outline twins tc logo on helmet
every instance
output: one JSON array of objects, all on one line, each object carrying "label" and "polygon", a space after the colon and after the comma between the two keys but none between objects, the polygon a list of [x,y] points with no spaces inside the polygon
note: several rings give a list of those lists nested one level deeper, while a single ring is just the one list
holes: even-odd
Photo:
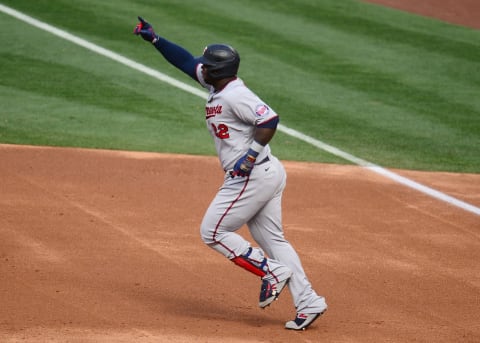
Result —
[{"label": "twins tc logo on helmet", "polygon": [[259,106],[258,104],[255,110],[255,114],[260,117],[268,114],[270,110],[268,106],[264,104],[260,104]]}]

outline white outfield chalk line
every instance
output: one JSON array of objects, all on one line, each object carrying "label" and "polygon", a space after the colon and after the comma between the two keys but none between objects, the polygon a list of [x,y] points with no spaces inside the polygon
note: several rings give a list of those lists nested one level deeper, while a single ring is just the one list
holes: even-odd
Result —
[{"label": "white outfield chalk line", "polygon": [[[116,53],[43,22],[4,5],[0,4],[0,11],[31,25],[41,29],[89,50],[118,62],[173,86],[205,99],[207,98],[207,93],[153,69],[136,62]],[[331,154],[346,160],[392,180],[406,186],[437,199],[475,214],[480,215],[480,208],[455,198],[392,172],[382,167],[354,156],[337,148],[290,128],[280,124],[277,129],[286,134],[296,138],[314,146]]]},{"label": "white outfield chalk line", "polygon": [[292,136],[310,144],[320,149],[328,152],[367,169],[401,184],[425,194],[475,214],[480,215],[480,208],[453,197],[434,189],[411,180],[372,163],[349,154],[341,150],[295,130],[285,127],[280,127],[280,130]]},{"label": "white outfield chalk line", "polygon": [[156,78],[175,87],[179,88],[195,95],[203,97],[206,96],[203,91],[186,84],[157,71],[118,54],[74,35],[31,17],[13,9],[0,4],[0,11],[36,27],[69,41],[75,44],[123,64],[131,68],[139,71]]}]

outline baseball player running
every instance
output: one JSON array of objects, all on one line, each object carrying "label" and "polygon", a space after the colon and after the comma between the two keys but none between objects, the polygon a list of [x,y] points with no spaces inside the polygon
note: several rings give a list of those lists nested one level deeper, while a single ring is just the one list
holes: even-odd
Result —
[{"label": "baseball player running", "polygon": [[[237,265],[261,278],[261,287],[258,306],[265,308],[278,298],[282,291],[287,285],[291,293],[297,313],[295,319],[287,322],[284,328],[296,330],[304,330],[326,311],[327,305],[324,298],[315,292],[307,278],[298,255],[290,243],[285,239],[282,226],[281,207],[282,194],[286,184],[286,173],[284,167],[272,153],[268,144],[274,135],[279,121],[279,115],[247,87],[237,75],[240,62],[239,54],[231,46],[223,44],[213,44],[206,47],[202,56],[196,57],[180,46],[157,35],[151,25],[139,17],[139,21],[133,32],[152,44],[163,56],[167,61],[188,75],[208,90],[209,94],[205,109],[206,125],[214,141],[220,163],[225,172],[223,184],[207,209],[200,227],[202,240],[210,247],[222,254]],[[235,232],[245,224],[259,247],[255,247]]]}]

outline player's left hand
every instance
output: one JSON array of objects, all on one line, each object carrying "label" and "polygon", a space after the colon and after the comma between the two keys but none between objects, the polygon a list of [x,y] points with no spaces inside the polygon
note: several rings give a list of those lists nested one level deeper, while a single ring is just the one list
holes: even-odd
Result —
[{"label": "player's left hand", "polygon": [[136,26],[133,33],[136,35],[141,35],[143,39],[149,42],[154,43],[158,38],[152,26],[142,18],[143,17],[138,16],[139,21],[140,21]]},{"label": "player's left hand", "polygon": [[237,161],[231,174],[232,177],[238,176],[243,177],[250,175],[251,172],[254,166],[256,159],[255,157],[247,153],[243,156]]}]

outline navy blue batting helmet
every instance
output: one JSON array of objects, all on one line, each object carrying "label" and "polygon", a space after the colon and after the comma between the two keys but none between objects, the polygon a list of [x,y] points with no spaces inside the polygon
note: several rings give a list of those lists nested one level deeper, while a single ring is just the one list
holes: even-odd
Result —
[{"label": "navy blue batting helmet", "polygon": [[228,77],[236,76],[239,68],[240,61],[240,57],[237,51],[231,46],[224,44],[212,44],[205,47],[203,54],[200,58],[201,63],[206,66],[207,72],[209,77],[216,80]]}]

